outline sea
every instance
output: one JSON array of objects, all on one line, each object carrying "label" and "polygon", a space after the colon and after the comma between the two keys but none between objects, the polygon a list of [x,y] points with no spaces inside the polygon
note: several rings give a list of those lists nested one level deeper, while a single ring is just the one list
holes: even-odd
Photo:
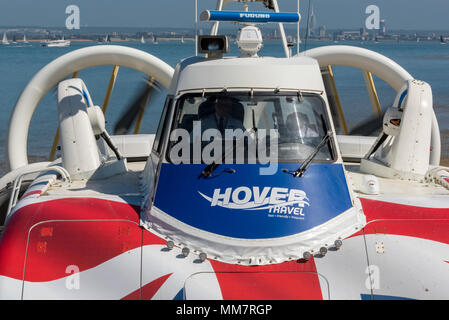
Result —
[{"label": "sea", "polygon": [[[433,92],[433,102],[442,134],[449,133],[449,44],[443,45],[436,41],[367,42],[351,41],[342,41],[338,43],[321,41],[309,41],[300,45],[300,50],[329,45],[350,45],[372,50],[391,58],[403,67],[416,79],[425,81],[431,85]],[[72,42],[70,47],[62,48],[54,48],[43,47],[37,42],[26,44],[20,43],[0,46],[0,178],[6,171],[6,141],[9,119],[15,104],[21,93],[33,76],[42,68],[56,58],[74,50],[99,44],[92,42]],[[373,116],[361,71],[354,68],[337,66],[333,68],[338,90],[346,118],[350,128]],[[30,162],[42,161],[48,158],[57,127],[57,96],[55,87],[42,100],[33,116],[28,137],[28,153]],[[149,77],[135,70],[120,67],[114,90],[111,97],[106,117],[108,131],[112,133],[112,128]],[[160,41],[157,43],[123,42],[111,44],[137,48],[158,57],[173,67],[181,60],[195,54],[194,41]],[[113,66],[99,66],[80,71],[79,76],[86,83],[94,103],[102,106]],[[163,89],[153,94],[142,124],[141,133],[152,133],[156,130],[165,96],[167,92]],[[392,105],[396,94],[382,79],[374,78],[383,111]],[[280,40],[266,40],[259,55],[282,57],[284,54]],[[443,155],[449,156],[449,140],[443,134]],[[236,44],[231,42],[229,55],[238,56],[239,52]]]}]

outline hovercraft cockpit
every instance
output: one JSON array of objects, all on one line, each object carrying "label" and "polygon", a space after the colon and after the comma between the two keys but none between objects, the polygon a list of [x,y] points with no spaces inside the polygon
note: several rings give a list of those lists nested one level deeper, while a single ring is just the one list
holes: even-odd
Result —
[{"label": "hovercraft cockpit", "polygon": [[[361,229],[364,224],[364,215],[348,184],[333,125],[320,69],[316,60],[303,56],[282,58],[258,57],[255,52],[247,53],[243,35],[246,28],[253,32],[255,26],[249,26],[241,29],[239,42],[243,57],[220,57],[223,46],[216,46],[218,53],[212,54],[209,48],[207,57],[186,59],[177,66],[153,148],[147,168],[156,179],[148,180],[148,189],[154,192],[146,205],[145,218],[148,227],[171,241],[222,261],[249,265],[277,263],[310,255],[322,251]],[[212,43],[216,36],[200,38],[200,43]],[[201,16],[221,18],[221,12],[212,12]]]}]

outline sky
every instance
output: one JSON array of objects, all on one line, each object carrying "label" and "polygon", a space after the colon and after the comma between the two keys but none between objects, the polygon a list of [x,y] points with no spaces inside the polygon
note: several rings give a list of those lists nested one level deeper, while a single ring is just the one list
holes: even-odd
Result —
[{"label": "sky", "polygon": [[[194,8],[194,0],[47,0],[0,0],[0,26],[46,26],[63,27],[68,16],[65,12],[67,5],[78,5],[80,12],[81,28],[86,26],[93,27],[162,27],[193,28]],[[364,12],[369,5],[379,6],[381,19],[385,19],[388,29],[395,30],[449,30],[449,0],[312,0],[316,18],[316,27],[324,25],[329,29],[357,29],[364,26],[368,15]],[[278,0],[281,11],[288,12],[296,11],[297,0]],[[208,9],[214,9],[217,0],[199,0],[199,12]],[[300,5],[303,22],[306,21],[309,0],[300,0]],[[251,4],[250,9],[254,11],[262,11],[262,4]],[[230,4],[226,9],[242,8],[240,4]],[[202,22],[200,26],[209,27],[208,23]]]}]

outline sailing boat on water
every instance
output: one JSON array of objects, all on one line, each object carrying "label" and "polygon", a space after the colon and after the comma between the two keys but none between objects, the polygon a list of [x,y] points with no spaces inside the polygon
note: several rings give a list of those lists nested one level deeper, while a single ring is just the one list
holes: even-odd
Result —
[{"label": "sailing boat on water", "polygon": [[141,44],[145,44],[145,40],[143,35],[142,35],[140,40]]},{"label": "sailing boat on water", "polygon": [[23,42],[24,44],[28,44],[30,42],[28,42],[25,34],[24,33]]},{"label": "sailing boat on water", "polygon": [[158,44],[158,42],[156,36],[153,36],[153,44]]},{"label": "sailing boat on water", "polygon": [[445,38],[441,35],[440,38],[440,44],[444,45],[448,43],[447,42]]},{"label": "sailing boat on water", "polygon": [[103,39],[99,38],[101,39],[98,39],[97,43],[99,44],[103,44],[110,43],[111,41],[109,35],[107,34]]},{"label": "sailing boat on water", "polygon": [[181,39],[181,43],[184,43],[184,37],[182,35]]},{"label": "sailing boat on water", "polygon": [[7,38],[6,33],[3,34],[2,44],[4,45],[8,45],[10,44]]}]

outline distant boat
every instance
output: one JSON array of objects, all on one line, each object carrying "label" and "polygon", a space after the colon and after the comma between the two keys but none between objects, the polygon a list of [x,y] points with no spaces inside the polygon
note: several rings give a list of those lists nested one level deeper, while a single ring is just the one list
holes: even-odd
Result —
[{"label": "distant boat", "polygon": [[2,44],[4,45],[8,45],[10,44],[7,38],[6,33],[3,34]]},{"label": "distant boat", "polygon": [[111,41],[109,35],[107,34],[103,39],[99,38],[97,42],[99,44],[103,44],[110,43]]},{"label": "distant boat", "polygon": [[24,33],[23,42],[24,43],[29,43],[27,40],[26,36]]},{"label": "distant boat", "polygon": [[13,44],[17,44],[16,37],[17,36],[13,35],[13,38],[11,43]]},{"label": "distant boat", "polygon": [[143,34],[140,40],[141,43],[144,44],[145,44],[145,40]]},{"label": "distant boat", "polygon": [[153,44],[158,44],[157,38],[154,36],[153,37]]},{"label": "distant boat", "polygon": [[181,39],[181,43],[184,43],[184,37],[182,35]]},{"label": "distant boat", "polygon": [[446,44],[447,44],[447,42],[445,38],[441,35],[440,38],[440,44],[443,44],[441,45]]},{"label": "distant boat", "polygon": [[41,41],[41,46],[46,47],[66,47],[70,46],[71,42],[67,40],[64,39],[64,37],[60,40],[46,40],[42,42]]}]

